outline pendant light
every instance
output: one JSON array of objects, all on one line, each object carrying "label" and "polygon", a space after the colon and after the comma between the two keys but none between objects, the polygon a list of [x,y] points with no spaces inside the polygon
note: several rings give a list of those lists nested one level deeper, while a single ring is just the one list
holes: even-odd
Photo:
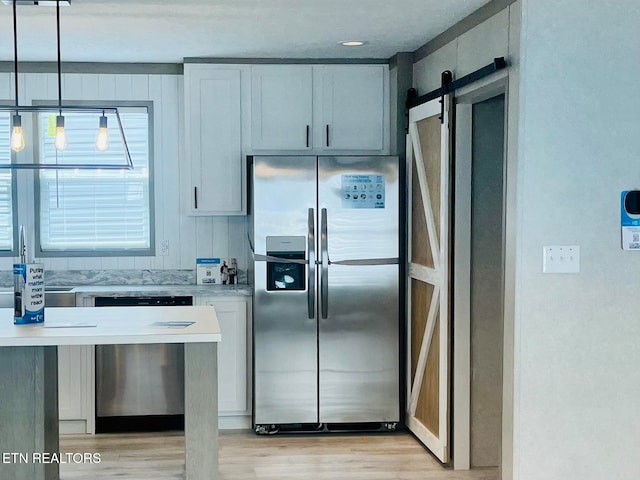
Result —
[{"label": "pendant light", "polygon": [[106,151],[109,147],[109,141],[108,132],[107,128],[108,120],[103,110],[102,115],[99,120],[99,131],[96,140],[96,148],[102,152]]},{"label": "pendant light", "polygon": [[56,127],[54,145],[57,151],[62,151],[66,150],[68,144],[65,129],[65,120],[62,114],[62,96],[61,73],[61,53],[60,30],[60,3],[56,1],[56,15],[57,37],[57,61],[58,83],[58,102],[59,114],[56,118]]},{"label": "pendant light", "polygon": [[25,142],[22,127],[22,120],[18,110],[19,101],[18,100],[18,87],[19,83],[18,78],[18,71],[17,36],[17,25],[16,4],[16,0],[13,0],[13,16],[14,38],[14,59],[15,81],[15,101],[16,111],[12,118],[12,131],[10,139],[10,145],[12,150],[17,153],[23,150],[25,146]]},{"label": "pendant light", "polygon": [[17,113],[12,116],[12,131],[10,141],[11,149],[17,153],[23,150],[25,146],[24,133],[23,135],[21,116]]},{"label": "pendant light", "polygon": [[[25,140],[21,112],[42,113],[51,114],[55,112],[56,117],[54,147],[57,152],[62,152],[74,146],[68,144],[63,112],[77,112],[85,114],[99,114],[99,129],[96,138],[96,148],[100,153],[108,150],[110,144],[108,130],[108,113],[117,123],[117,132],[122,146],[124,157],[124,162],[118,163],[111,161],[111,163],[83,162],[76,163],[66,162],[47,163],[31,162],[20,163],[15,161],[17,157],[12,157],[12,163],[0,163],[0,170],[7,169],[38,169],[73,170],[83,169],[130,170],[134,168],[118,108],[114,106],[75,106],[62,104],[61,51],[60,12],[60,6],[70,6],[70,0],[27,1],[23,0],[0,0],[1,4],[12,5],[13,9],[14,66],[15,78],[15,105],[0,105],[0,112],[12,112],[12,126],[10,140],[10,147],[12,152],[17,153],[25,148]],[[17,5],[51,6],[55,3],[56,11],[57,66],[58,94],[56,106],[46,106],[40,105],[20,106],[19,101],[17,26]],[[75,158],[79,156],[75,154],[68,158]],[[108,157],[113,161],[113,153]]]}]

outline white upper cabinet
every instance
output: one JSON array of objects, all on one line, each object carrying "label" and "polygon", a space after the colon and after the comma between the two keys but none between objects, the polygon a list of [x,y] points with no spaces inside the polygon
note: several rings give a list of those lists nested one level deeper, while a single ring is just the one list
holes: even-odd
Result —
[{"label": "white upper cabinet", "polygon": [[252,67],[251,130],[252,146],[253,150],[305,150],[311,148],[312,134],[312,108],[313,72],[310,66],[265,65]]},{"label": "white upper cabinet", "polygon": [[384,103],[387,97],[385,93],[385,73],[386,67],[381,65],[362,66],[332,65],[317,67],[318,76],[322,80],[317,82],[320,106],[320,128],[316,128],[321,138],[313,139],[325,150],[357,150],[376,151],[383,150],[385,134],[384,122],[385,114]]},{"label": "white upper cabinet", "polygon": [[185,109],[185,149],[188,168],[189,187],[188,192],[190,208],[188,213],[195,215],[229,215],[244,213],[243,196],[243,171],[241,105],[241,68],[198,64],[185,64],[184,69]]},{"label": "white upper cabinet", "polygon": [[246,213],[246,155],[257,154],[345,155],[370,154],[388,154],[390,147],[389,94],[389,65],[297,65],[201,64],[186,63],[184,67],[185,155],[184,177],[180,178],[187,215],[237,215]]},{"label": "white upper cabinet", "polygon": [[256,154],[265,151],[273,152],[320,153],[389,153],[389,120],[388,67],[383,65],[260,65],[252,67],[251,124],[251,148]]}]

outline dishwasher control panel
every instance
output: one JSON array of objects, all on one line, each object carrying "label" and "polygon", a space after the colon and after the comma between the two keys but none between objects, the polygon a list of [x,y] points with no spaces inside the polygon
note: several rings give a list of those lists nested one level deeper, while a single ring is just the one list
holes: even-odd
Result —
[{"label": "dishwasher control panel", "polygon": [[116,296],[112,297],[95,297],[95,307],[124,306],[188,306],[193,305],[193,296]]}]

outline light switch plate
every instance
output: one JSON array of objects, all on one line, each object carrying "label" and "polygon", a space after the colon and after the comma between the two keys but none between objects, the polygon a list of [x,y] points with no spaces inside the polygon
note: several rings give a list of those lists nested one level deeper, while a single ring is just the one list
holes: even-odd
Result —
[{"label": "light switch plate", "polygon": [[574,245],[572,246],[543,246],[543,273],[580,273],[580,247]]}]

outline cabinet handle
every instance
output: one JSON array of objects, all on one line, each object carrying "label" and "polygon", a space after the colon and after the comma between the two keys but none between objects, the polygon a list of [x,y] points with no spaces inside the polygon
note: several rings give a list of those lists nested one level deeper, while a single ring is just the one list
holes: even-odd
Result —
[{"label": "cabinet handle", "polygon": [[329,124],[327,124],[326,127],[326,146],[328,147],[330,146],[329,133]]},{"label": "cabinet handle", "polygon": [[306,146],[308,149],[310,145],[309,144],[310,126],[308,125],[306,125]]},{"label": "cabinet handle", "polygon": [[194,187],[194,208],[197,209],[198,209],[198,200],[197,187],[198,186]]}]

